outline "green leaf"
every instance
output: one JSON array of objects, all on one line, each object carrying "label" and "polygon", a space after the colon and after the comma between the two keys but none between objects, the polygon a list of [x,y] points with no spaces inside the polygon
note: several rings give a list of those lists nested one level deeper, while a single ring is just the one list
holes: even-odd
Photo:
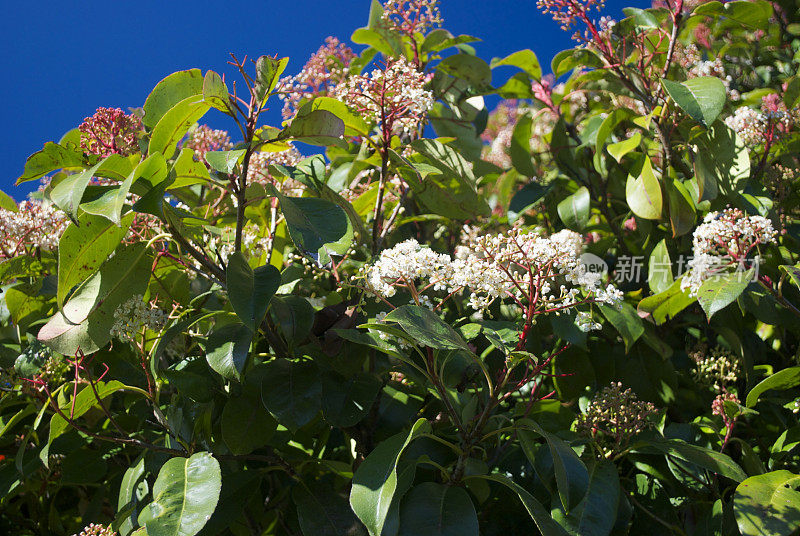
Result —
[{"label": "green leaf", "polygon": [[90,277],[73,295],[60,312],[56,313],[39,332],[38,338],[56,352],[66,355],[76,355],[79,348],[85,355],[95,352],[111,340],[110,330],[115,321],[114,313],[121,304],[133,296],[144,293],[150,278],[151,260],[147,254],[145,244],[140,243],[129,246],[122,246],[116,250],[115,255],[101,266],[99,271]]},{"label": "green leaf", "polygon": [[[305,114],[298,113],[289,126],[282,130],[274,140],[278,141],[291,139],[314,145],[327,145],[344,143],[341,139],[345,132],[345,125],[343,120],[330,111],[323,109],[310,109]],[[305,107],[301,111],[306,111]]]},{"label": "green leaf", "polygon": [[680,182],[676,180],[669,180],[666,187],[667,192],[670,222],[673,233],[673,238],[683,235],[693,229],[695,221],[696,208],[686,187]]},{"label": "green leaf", "polygon": [[24,182],[37,179],[55,170],[65,168],[82,167],[86,164],[83,152],[71,147],[66,147],[53,142],[47,142],[41,151],[36,152],[27,159],[24,168],[23,174],[17,179],[16,184],[18,185]]},{"label": "green leaf", "polygon": [[307,486],[303,481],[292,488],[292,498],[297,508],[297,514],[301,529],[304,536],[348,536],[358,534],[354,527],[358,526],[358,521],[350,508],[346,499],[333,491],[318,485]]},{"label": "green leaf", "polygon": [[384,322],[396,322],[418,345],[439,349],[461,349],[470,351],[468,345],[458,333],[447,323],[442,320],[433,312],[427,308],[414,305],[403,305],[393,310],[384,318]]},{"label": "green leaf", "polygon": [[346,136],[365,136],[369,134],[370,128],[361,116],[348,108],[341,100],[330,97],[317,97],[312,101],[303,106],[299,112],[300,116],[311,112],[315,110],[322,110],[330,112],[343,121],[345,128],[343,134]]},{"label": "green leaf", "polygon": [[148,157],[137,166],[119,186],[108,191],[96,199],[81,205],[82,209],[86,212],[104,217],[116,224],[120,225],[121,214],[131,187],[137,179],[141,179],[151,184],[157,184],[166,179],[168,171],[164,156],[160,154],[155,154]]},{"label": "green leaf", "polygon": [[430,432],[430,424],[424,419],[419,419],[414,424],[408,434],[402,433],[393,436],[380,443],[365,459],[354,474],[350,496],[350,504],[353,511],[365,526],[371,536],[381,536],[398,485],[398,477],[397,466],[402,454],[411,441],[421,434]]},{"label": "green leaf", "polygon": [[594,52],[588,49],[582,48],[576,48],[562,51],[555,55],[551,63],[551,69],[557,79],[567,72],[576,68],[598,68],[603,66],[603,60]]},{"label": "green leaf", "polygon": [[654,174],[651,163],[649,158],[645,158],[644,164],[639,177],[628,176],[626,186],[626,200],[633,213],[644,219],[657,220],[661,218],[663,207],[663,200],[660,182]]},{"label": "green leaf", "polygon": [[263,405],[256,397],[244,396],[230,398],[225,404],[221,418],[221,431],[223,440],[230,451],[235,455],[245,455],[267,444],[277,428],[277,421],[264,409]]},{"label": "green leaf", "polygon": [[353,43],[365,45],[374,48],[386,57],[395,57],[398,53],[400,49],[400,44],[396,35],[388,31],[377,28],[365,28],[357,28],[352,34],[350,39]]},{"label": "green leaf", "polygon": [[236,112],[231,105],[231,98],[227,87],[222,77],[216,72],[209,70],[204,77],[202,90],[203,98],[210,106],[230,116],[235,117]]},{"label": "green leaf", "polygon": [[491,69],[487,63],[479,57],[468,54],[458,53],[445,58],[437,65],[437,70],[443,73],[465,81],[474,87],[479,88],[489,87],[491,83]]},{"label": "green leaf", "polygon": [[748,477],[741,468],[728,456],[709,449],[690,444],[678,439],[668,440],[650,440],[645,443],[668,455],[694,464],[719,474],[740,483]]},{"label": "green leaf", "polygon": [[148,536],[194,536],[202,529],[215,510],[221,490],[221,475],[219,463],[207,452],[199,452],[188,458],[172,458],[162,466],[153,487],[154,499],[143,513],[145,522],[140,521],[146,528]]},{"label": "green leaf", "polygon": [[705,127],[710,127],[721,112],[726,100],[726,90],[722,80],[716,77],[696,77],[681,83],[662,79],[662,84],[669,95],[688,115]]},{"label": "green leaf", "polygon": [[586,493],[589,482],[589,474],[586,467],[568,443],[543,429],[536,423],[528,419],[523,419],[518,422],[517,431],[525,453],[532,463],[536,463],[531,455],[534,443],[531,432],[538,434],[546,440],[553,460],[553,467],[555,474],[559,497],[564,509],[568,512],[581,501]]},{"label": "green leaf", "polygon": [[468,493],[464,488],[440,484],[433,482],[426,482],[413,487],[404,497],[400,506],[400,522],[398,536],[479,536],[479,525],[476,511]]},{"label": "green leaf", "polygon": [[248,359],[253,334],[253,330],[246,325],[238,323],[228,324],[213,330],[208,339],[205,350],[207,362],[211,368],[227,380],[234,380],[239,381]]},{"label": "green leaf", "polygon": [[171,169],[170,176],[174,176],[174,181],[169,187],[175,189],[196,184],[204,184],[210,181],[209,171],[203,163],[194,160],[194,150],[187,148],[182,148]]},{"label": "green leaf", "polygon": [[297,198],[285,196],[270,186],[267,193],[278,198],[286,221],[290,237],[294,243],[302,253],[313,260],[320,266],[325,266],[331,262],[331,255],[343,255],[351,245],[353,237],[353,229],[346,212],[339,206],[329,201],[318,198]]},{"label": "green leaf", "polygon": [[532,124],[532,119],[531,114],[523,114],[518,120],[514,127],[509,152],[514,167],[520,174],[533,178],[536,172],[531,156],[531,145],[530,147]]},{"label": "green leaf", "polygon": [[203,100],[202,93],[188,97],[177,103],[163,115],[153,129],[149,143],[148,154],[160,153],[167,159],[171,158],[175,152],[178,143],[188,131],[190,127],[206,114],[211,106]]},{"label": "green leaf", "polygon": [[369,412],[382,386],[381,381],[372,374],[358,373],[348,378],[342,376],[334,372],[327,372],[322,377],[322,404],[324,418],[331,424],[339,428],[347,428],[355,425],[363,419]]},{"label": "green leaf", "polygon": [[609,153],[617,162],[621,162],[622,158],[627,154],[637,148],[641,142],[641,134],[639,131],[635,131],[630,137],[624,140],[608,145],[607,149]]},{"label": "green leaf", "polygon": [[687,292],[681,290],[681,281],[677,280],[666,290],[654,295],[641,300],[638,306],[638,310],[643,313],[652,314],[653,318],[658,325],[662,324],[669,319],[673,318],[684,309],[695,301],[695,298],[690,297]]},{"label": "green leaf", "polygon": [[198,68],[176,72],[166,77],[159,82],[147,98],[143,107],[144,113],[143,124],[150,129],[154,129],[164,115],[181,101],[193,96],[202,95],[203,91],[204,77]]},{"label": "green leaf", "polygon": [[796,489],[800,484],[800,476],[786,470],[780,470],[747,478],[736,489],[733,499],[733,510],[739,530],[743,536],[789,536],[797,532],[800,527],[800,494]]},{"label": "green leaf", "polygon": [[754,386],[747,395],[745,406],[751,408],[755,406],[760,396],[765,392],[769,390],[783,390],[792,388],[800,384],[800,367],[789,367],[771,375]]},{"label": "green leaf", "polygon": [[262,402],[266,408],[280,423],[293,432],[310,422],[320,411],[321,385],[318,368],[314,363],[309,361],[299,362],[293,362],[283,359],[276,359],[261,366],[264,371],[261,389]]},{"label": "green leaf", "polygon": [[783,265],[779,266],[779,269],[787,274],[789,280],[795,287],[800,288],[800,264],[796,265]]},{"label": "green leaf", "polygon": [[565,226],[573,230],[580,231],[587,225],[591,212],[591,200],[589,191],[584,185],[575,192],[560,202],[557,207],[558,214]]},{"label": "green leaf", "polygon": [[257,97],[260,101],[262,106],[275,88],[280,78],[288,63],[289,58],[273,58],[265,55],[259,57],[256,62],[256,69],[255,92]]},{"label": "green leaf", "polygon": [[661,239],[651,251],[648,262],[648,285],[654,293],[661,293],[667,291],[674,283],[671,260],[666,243],[666,239]]},{"label": "green leaf", "polygon": [[520,68],[530,76],[533,80],[540,80],[542,75],[541,67],[535,53],[529,49],[525,49],[513,53],[501,59],[496,58],[491,61],[490,67],[493,69],[502,66],[512,66]]},{"label": "green leaf", "polygon": [[275,296],[271,301],[270,313],[274,321],[278,326],[290,347],[294,347],[306,341],[311,333],[314,324],[315,310],[305,297],[293,295],[279,297]]},{"label": "green leaf", "polygon": [[483,479],[499,483],[511,489],[518,497],[543,536],[568,536],[568,532],[552,518],[549,512],[537,499],[521,486],[517,484],[504,474],[493,474],[489,475],[477,475],[466,477]]},{"label": "green leaf", "polygon": [[72,221],[77,221],[78,213],[78,208],[88,185],[97,170],[103,165],[104,161],[102,161],[90,168],[66,177],[54,186],[50,194],[50,198],[54,204],[68,215]]},{"label": "green leaf", "polygon": [[243,158],[246,152],[245,148],[240,150],[218,151],[209,151],[205,154],[205,158],[210,167],[216,171],[227,174],[232,174],[238,165],[242,164]]},{"label": "green leaf", "polygon": [[0,189],[0,209],[7,210],[13,212],[18,212],[18,206],[14,200],[7,194]]},{"label": "green leaf", "polygon": [[149,492],[149,486],[145,478],[145,463],[144,456],[140,456],[136,462],[126,470],[121,481],[117,504],[117,511],[118,513],[129,507],[129,511],[121,521],[118,517],[119,526],[118,530],[121,535],[127,535],[131,533],[140,512],[139,502],[143,495]]},{"label": "green leaf", "polygon": [[702,15],[714,17],[722,17],[746,26],[765,30],[769,28],[770,19],[773,14],[773,9],[770,2],[766,2],[736,1],[723,3],[718,1],[714,1],[697,5],[693,12],[693,15]]},{"label": "green leaf", "polygon": [[593,469],[585,498],[582,504],[577,533],[582,536],[608,536],[614,527],[617,519],[621,490],[618,473],[615,464],[605,460],[598,463]]},{"label": "green leaf", "polygon": [[645,329],[643,323],[636,310],[630,304],[623,302],[619,308],[606,305],[599,305],[598,308],[602,313],[617,330],[625,343],[626,352],[628,352],[633,345],[644,333]]},{"label": "green leaf", "polygon": [[251,331],[255,332],[265,317],[270,300],[280,285],[280,271],[272,265],[261,266],[253,270],[242,253],[238,251],[229,257],[226,274],[227,290],[231,305],[239,318]]},{"label": "green leaf", "polygon": [[732,195],[745,189],[751,170],[749,150],[737,133],[719,120],[711,126],[705,134],[695,139],[694,169],[699,192],[698,202],[715,199],[720,190],[727,195]]},{"label": "green leaf", "polygon": [[543,185],[536,180],[527,184],[515,193],[510,202],[508,212],[509,223],[514,223],[517,218],[540,200],[545,197],[550,190],[550,187]]},{"label": "green leaf", "polygon": [[58,274],[57,305],[62,308],[65,299],[70,290],[93,274],[116,248],[127,233],[129,227],[133,220],[134,214],[130,213],[121,220],[121,226],[116,225],[104,217],[84,213],[78,220],[78,224],[73,223],[69,225],[60,238],[58,250]]},{"label": "green leaf", "polygon": [[713,275],[704,281],[700,287],[697,294],[697,299],[710,320],[713,315],[737,299],[745,289],[753,280],[754,271],[752,268],[744,272],[736,272],[717,275]]}]

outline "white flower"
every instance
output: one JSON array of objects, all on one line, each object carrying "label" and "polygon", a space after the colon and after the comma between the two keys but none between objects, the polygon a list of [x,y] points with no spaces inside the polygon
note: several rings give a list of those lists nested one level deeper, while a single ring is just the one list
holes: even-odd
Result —
[{"label": "white flower", "polygon": [[36,200],[30,200],[19,203],[17,213],[4,209],[0,209],[0,259],[15,257],[24,254],[36,247],[47,250],[51,250],[56,248],[61,235],[69,223],[66,214],[51,204],[46,204]]}]

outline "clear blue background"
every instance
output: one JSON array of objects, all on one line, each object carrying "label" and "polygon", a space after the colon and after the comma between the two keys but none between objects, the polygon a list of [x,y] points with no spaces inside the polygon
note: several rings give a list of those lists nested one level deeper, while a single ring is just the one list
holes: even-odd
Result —
[{"label": "clear blue background", "polygon": [[[6,2],[0,22],[0,44],[2,51],[0,150],[2,169],[0,188],[18,200],[39,184],[33,181],[14,188],[14,180],[21,174],[26,158],[49,141],[56,141],[67,131],[77,126],[100,106],[126,108],[140,106],[159,79],[175,71],[193,67],[225,73],[229,82],[236,79],[233,69],[226,64],[229,52],[254,58],[265,53],[291,57],[286,73],[295,74],[329,34],[347,42],[353,30],[366,24],[370,0],[325,1],[313,0],[248,1],[126,1],[122,0],[82,1],[47,0],[43,2]],[[487,60],[529,47],[537,53],[545,71],[554,53],[573,46],[569,36],[549,17],[538,13],[535,0],[442,0],[443,27],[455,34],[470,34],[484,39],[475,45],[480,56]],[[649,7],[643,0],[609,0],[603,13],[622,19],[622,7]],[[278,124],[280,103],[276,101],[267,121]],[[212,124],[223,119],[209,114],[205,119]]]}]

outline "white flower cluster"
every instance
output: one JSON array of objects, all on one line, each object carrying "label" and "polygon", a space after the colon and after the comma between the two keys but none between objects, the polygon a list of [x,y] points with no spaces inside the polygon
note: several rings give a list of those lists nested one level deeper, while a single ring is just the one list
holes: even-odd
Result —
[{"label": "white flower cluster", "polygon": [[691,66],[687,73],[688,78],[705,77],[714,77],[718,78],[722,81],[731,100],[736,101],[740,100],[741,96],[738,90],[731,89],[732,76],[726,73],[725,67],[720,58],[716,58],[713,60],[701,60]]},{"label": "white flower cluster", "polygon": [[[721,212],[711,212],[706,215],[702,224],[695,229],[693,236],[693,256],[688,265],[688,269],[681,281],[681,288],[689,291],[690,296],[695,296],[704,281],[731,268],[741,270],[752,251],[759,245],[773,243],[777,234],[770,220],[761,216],[747,216],[740,209],[728,208]],[[759,262],[757,254],[752,261]]]},{"label": "white flower cluster", "polygon": [[[484,311],[495,299],[509,297],[519,303],[533,304],[535,311],[560,313],[582,302],[604,303],[616,305],[622,300],[622,293],[610,284],[605,289],[600,286],[600,274],[588,271],[580,259],[583,239],[576,233],[565,229],[548,238],[536,233],[513,229],[504,234],[485,236],[470,234],[465,244],[456,248],[455,258],[440,254],[418,244],[416,240],[408,240],[382,252],[378,261],[366,269],[367,286],[375,295],[387,298],[394,296],[397,288],[408,288],[415,297],[426,291],[445,291],[450,294],[462,291],[469,292],[468,305],[478,311]],[[583,329],[596,329],[597,325],[581,315],[579,322]]]},{"label": "white flower cluster", "polygon": [[734,115],[727,117],[724,121],[727,126],[736,132],[745,144],[752,147],[763,142],[765,133],[767,128],[767,116],[763,113],[747,106],[741,106],[735,110]]},{"label": "white flower cluster", "polygon": [[[271,176],[268,169],[270,165],[296,166],[303,158],[302,154],[293,146],[285,151],[273,152],[260,151],[252,153],[248,167],[247,180],[248,184],[257,183],[265,184],[272,181]],[[292,190],[303,187],[298,183],[292,185]],[[289,194],[289,192],[284,191],[284,193]]]},{"label": "white flower cluster", "polygon": [[606,38],[610,38],[613,32],[614,27],[617,25],[617,21],[613,18],[609,16],[601,16],[598,24],[598,28],[601,36]]},{"label": "white flower cluster", "polygon": [[115,321],[110,330],[112,336],[124,341],[133,341],[143,327],[150,330],[155,331],[162,329],[166,322],[167,316],[162,310],[145,302],[143,296],[140,294],[134,296],[123,303],[115,310],[114,315]]},{"label": "white flower cluster", "polygon": [[335,88],[333,92],[335,96],[360,113],[365,120],[374,123],[384,122],[396,134],[402,133],[409,134],[415,132],[429,110],[433,107],[434,101],[432,92],[426,89],[427,77],[404,58],[400,57],[389,61],[385,68],[373,70],[369,76],[358,75],[352,76]]},{"label": "white flower cluster", "polygon": [[25,254],[33,248],[40,248],[49,250],[57,247],[59,239],[69,222],[66,214],[59,210],[53,205],[34,200],[30,200],[19,203],[17,213],[4,209],[0,209],[0,259],[10,258]]}]

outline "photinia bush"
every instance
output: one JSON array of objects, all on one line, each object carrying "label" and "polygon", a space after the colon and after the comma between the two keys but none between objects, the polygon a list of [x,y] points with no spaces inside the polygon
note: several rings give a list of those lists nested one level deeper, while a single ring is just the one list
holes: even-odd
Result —
[{"label": "photinia bush", "polygon": [[[717,2],[665,0],[648,9],[629,8],[620,22],[600,15],[596,0],[539,0],[539,7],[575,36],[576,48],[555,55],[547,75],[531,49],[487,62],[475,55],[473,37],[445,31],[436,0],[373,1],[368,25],[352,33],[353,47],[330,36],[297,75],[286,74],[287,59],[265,55],[252,62],[232,57],[230,73],[179,70],[160,81],[138,109],[103,109],[29,158],[18,182],[41,180],[41,187],[20,205],[0,191],[0,491],[0,533],[121,536],[270,535],[465,536],[515,534],[602,536],[630,534],[788,536],[800,530],[800,228],[798,177],[800,166],[800,10],[791,0]],[[229,116],[239,130],[230,133],[201,122],[212,108]],[[272,127],[261,118],[266,107],[282,108],[284,124]],[[501,101],[489,112],[484,97]]]}]

